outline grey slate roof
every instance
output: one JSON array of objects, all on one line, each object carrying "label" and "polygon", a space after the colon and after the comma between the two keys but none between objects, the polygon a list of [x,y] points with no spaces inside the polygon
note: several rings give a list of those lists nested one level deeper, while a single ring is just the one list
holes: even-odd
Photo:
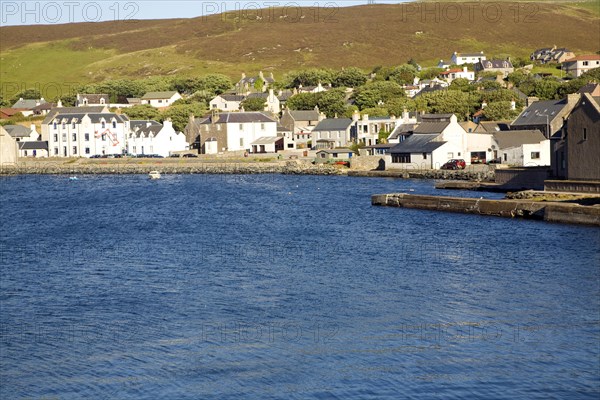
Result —
[{"label": "grey slate roof", "polygon": [[256,93],[251,93],[246,96],[247,99],[257,98],[261,98],[266,99],[269,97],[269,93],[265,92],[254,92]]},{"label": "grey slate roof", "polygon": [[130,123],[130,128],[131,130],[140,129],[145,127],[149,125],[147,124],[150,123],[150,125],[159,125],[163,126],[158,122],[153,120],[131,120]]},{"label": "grey slate roof", "polygon": [[48,150],[48,141],[25,141],[21,142],[18,142],[19,149],[22,150]]},{"label": "grey slate roof", "polygon": [[220,94],[222,95],[218,95],[226,101],[231,101],[240,102],[244,100],[245,96],[241,95],[233,94]]},{"label": "grey slate roof", "polygon": [[289,113],[292,118],[296,121],[317,121],[319,117],[319,113],[315,110],[290,110]]},{"label": "grey slate roof", "polygon": [[286,101],[295,94],[290,90],[283,90],[280,95],[279,93],[277,96],[280,101]]},{"label": "grey slate roof", "polygon": [[445,141],[433,141],[440,135],[436,134],[422,134],[418,135],[411,135],[405,140],[397,144],[389,150],[391,154],[406,153],[430,153],[432,152],[446,143]]},{"label": "grey slate roof", "polygon": [[19,138],[28,137],[31,133],[31,129],[21,125],[6,125],[4,127],[11,137],[15,138]]},{"label": "grey slate roof", "polygon": [[61,113],[57,114],[50,118],[47,124],[52,124],[55,120],[57,123],[61,123],[64,121],[68,124],[73,123],[77,123],[82,120],[85,116],[89,117],[92,123],[100,123],[102,119],[108,122],[115,118],[117,122],[122,123],[128,121],[127,116],[113,113],[88,113],[84,112],[82,113],[73,113],[65,114]]},{"label": "grey slate roof", "polygon": [[132,136],[137,138],[142,137],[142,135],[147,138],[151,133],[154,137],[155,136],[163,129],[163,125],[159,124],[157,125],[153,125],[141,127],[135,131],[134,130],[131,134]]},{"label": "grey slate roof", "polygon": [[21,99],[19,100],[13,104],[12,108],[18,108],[31,109],[35,107],[39,104],[42,104],[46,102],[45,100],[41,99]]},{"label": "grey slate roof", "polygon": [[108,94],[77,94],[77,98],[83,103],[83,100],[86,99],[88,100],[88,104],[101,104],[101,99],[104,99],[104,103],[108,104],[110,102]]},{"label": "grey slate roof", "polygon": [[[261,112],[230,112],[226,113],[218,113],[219,118],[217,123],[246,123],[259,122],[263,123],[272,122],[276,122],[275,120],[269,117],[265,114]],[[212,123],[212,116],[209,116],[200,122],[200,124],[208,124]]]},{"label": "grey slate roof", "polygon": [[63,114],[80,113],[88,113],[86,112],[95,113],[100,113],[105,111],[103,110],[108,110],[106,106],[88,106],[86,107],[60,107],[52,108],[43,121],[42,124],[47,124],[53,119],[55,115],[59,113]]},{"label": "grey slate roof", "polygon": [[[547,125],[548,121],[552,122],[557,117],[560,112],[567,104],[566,98],[559,100],[553,100],[537,101],[532,104],[523,111],[511,125],[516,126]],[[548,118],[545,118],[547,114]]]},{"label": "grey slate roof", "polygon": [[479,62],[484,69],[490,69],[509,68],[513,68],[513,66],[511,62],[506,60],[483,60]]},{"label": "grey slate roof", "polygon": [[536,144],[546,140],[546,139],[542,132],[536,129],[537,130],[525,130],[503,131],[499,132],[494,135],[494,138],[498,144],[500,149],[520,146],[524,144]]},{"label": "grey slate roof", "polygon": [[405,136],[409,135],[413,133],[414,129],[417,124],[401,124],[394,129],[388,138],[389,139],[395,139],[401,136]]},{"label": "grey slate roof", "polygon": [[421,122],[414,128],[413,133],[416,134],[440,134],[451,122]]},{"label": "grey slate roof", "polygon": [[353,121],[349,118],[328,118],[319,122],[313,130],[313,132],[324,131],[346,131]]}]

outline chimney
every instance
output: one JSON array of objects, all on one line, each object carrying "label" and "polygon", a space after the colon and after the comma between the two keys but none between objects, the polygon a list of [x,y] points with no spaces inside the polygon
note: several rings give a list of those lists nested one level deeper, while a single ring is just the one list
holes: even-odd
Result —
[{"label": "chimney", "polygon": [[354,110],[353,114],[352,115],[352,120],[354,121],[358,121],[360,118],[360,112],[359,114],[358,110]]},{"label": "chimney", "polygon": [[326,119],[326,115],[322,112],[319,113],[319,118],[318,120],[319,122],[325,119]]},{"label": "chimney", "polygon": [[242,71],[241,78],[242,80],[246,78],[246,74],[243,72]]},{"label": "chimney", "polygon": [[269,99],[271,99],[271,100],[275,97],[274,92],[274,90],[273,89],[269,89]]},{"label": "chimney", "polygon": [[64,107],[62,105],[62,101],[59,99],[57,103],[56,107],[60,108]]},{"label": "chimney", "polygon": [[30,126],[30,130],[33,132],[37,131],[36,130],[36,126],[35,124],[31,124]]},{"label": "chimney", "polygon": [[195,116],[192,114],[190,114],[189,117],[189,123],[193,123],[195,120]]},{"label": "chimney", "polygon": [[516,108],[516,103],[513,99],[510,104],[511,104],[511,110],[515,110]]},{"label": "chimney", "polygon": [[171,118],[167,118],[167,119],[163,121],[163,127],[168,129],[172,129],[173,127]]},{"label": "chimney", "polygon": [[533,104],[534,102],[539,101],[539,98],[537,97],[529,96],[531,97],[527,97],[526,105],[529,106]]},{"label": "chimney", "polygon": [[464,68],[463,66],[463,71],[464,73],[468,72],[468,70],[466,66]]},{"label": "chimney", "polygon": [[367,114],[363,114],[362,116],[362,120],[364,121],[368,121],[369,119],[369,115]]},{"label": "chimney", "polygon": [[264,82],[264,76],[262,71],[259,71],[259,76]]},{"label": "chimney", "polygon": [[403,109],[402,117],[405,123],[408,122],[409,118],[409,114],[406,108]]}]

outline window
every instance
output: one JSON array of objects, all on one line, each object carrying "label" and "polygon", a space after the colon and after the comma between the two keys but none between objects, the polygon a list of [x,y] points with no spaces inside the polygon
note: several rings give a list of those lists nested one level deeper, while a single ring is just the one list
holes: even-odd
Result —
[{"label": "window", "polygon": [[62,135],[62,141],[66,141],[67,139],[67,135],[68,134],[64,133]]},{"label": "window", "polygon": [[[216,109],[217,107],[216,103],[215,105],[214,103],[212,106],[213,109]],[[226,109],[226,104],[225,107]]]},{"label": "window", "polygon": [[583,63],[583,66],[588,66],[589,64],[589,62],[587,61],[583,61],[582,65]]},{"label": "window", "polygon": [[114,121],[112,122],[112,126],[115,130],[117,126],[117,125],[116,121]]},{"label": "window", "polygon": [[106,127],[106,122],[104,121],[102,121],[101,126],[104,130]]},{"label": "window", "polygon": [[[227,103],[224,104],[224,109],[227,109]],[[216,104],[215,107],[216,109]]]},{"label": "window", "polygon": [[59,152],[59,150],[56,146],[54,149],[54,155],[58,156]]},{"label": "window", "polygon": [[66,129],[66,124],[64,121],[62,124],[62,128],[65,129]]},{"label": "window", "polygon": [[76,122],[72,122],[72,129],[75,129],[76,127]]},{"label": "window", "polygon": [[459,158],[461,156],[461,152],[460,152],[457,153]]},{"label": "window", "polygon": [[263,123],[261,123],[261,130],[265,130],[265,124]]},{"label": "window", "polygon": [[531,159],[539,159],[540,157],[540,152],[531,152]]},{"label": "window", "polygon": [[85,150],[85,154],[90,154],[90,148],[86,147]]},{"label": "window", "polygon": [[73,146],[72,150],[73,149],[72,155],[73,153],[74,155],[77,154],[77,146]]},{"label": "window", "polygon": [[106,134],[102,134],[101,140],[104,141],[106,141]]},{"label": "window", "polygon": [[240,147],[242,147],[243,149],[244,145],[244,139],[242,138],[240,138]]},{"label": "window", "polygon": [[55,129],[56,131],[57,127],[57,122],[54,122],[53,125],[53,129]]},{"label": "window", "polygon": [[503,153],[503,157],[505,162],[507,161],[507,153]]},{"label": "window", "polygon": [[56,142],[58,141],[58,134],[54,134],[53,137],[53,141]]},{"label": "window", "polygon": [[427,158],[427,153],[422,153],[422,157],[425,161]]},{"label": "window", "polygon": [[397,154],[392,154],[392,163],[410,163],[411,161],[410,153],[395,153]]},{"label": "window", "polygon": [[239,130],[243,130],[243,124],[239,124]]},{"label": "window", "polygon": [[85,141],[89,141],[90,135],[89,137],[89,133],[85,133],[84,138]]},{"label": "window", "polygon": [[158,103],[162,103],[162,100],[160,99],[159,98]]},{"label": "window", "polygon": [[72,141],[77,141],[77,135],[78,134],[74,133],[72,135]]},{"label": "window", "polygon": [[333,153],[332,157],[334,158],[338,158],[338,153]]},{"label": "window", "polygon": [[24,156],[27,156],[28,155],[27,150],[24,150]]},{"label": "window", "polygon": [[587,128],[583,128],[583,140],[586,141],[587,139]]}]

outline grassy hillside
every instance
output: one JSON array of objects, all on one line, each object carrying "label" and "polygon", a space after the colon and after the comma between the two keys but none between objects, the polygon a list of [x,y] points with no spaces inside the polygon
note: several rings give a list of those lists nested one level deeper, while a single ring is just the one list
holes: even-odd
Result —
[{"label": "grassy hillside", "polygon": [[[588,53],[600,50],[600,9],[597,1],[585,2],[550,1],[542,3],[530,2],[519,3],[519,13],[515,14],[515,3],[494,2],[501,10],[500,18],[491,8],[486,15],[482,4],[470,9],[464,3],[453,3],[453,10],[440,8],[434,15],[421,13],[418,2],[411,10],[407,4],[391,5],[376,5],[342,8],[336,11],[321,10],[318,16],[304,8],[303,17],[295,15],[284,16],[282,9],[276,9],[271,19],[265,10],[261,19],[234,13],[189,19],[110,22],[0,28],[0,81],[17,82],[21,87],[52,82],[70,82],[85,83],[110,79],[174,74],[191,75],[218,72],[237,78],[241,72],[272,71],[278,76],[290,70],[316,66],[337,68],[351,65],[369,69],[377,65],[391,65],[403,63],[412,57],[425,66],[450,56],[453,51],[485,51],[487,55],[525,57],[535,48],[555,45],[567,47],[577,53]],[[11,85],[3,85],[5,91],[10,92]],[[441,8],[450,3],[435,3]],[[459,9],[461,17],[451,12]]]}]

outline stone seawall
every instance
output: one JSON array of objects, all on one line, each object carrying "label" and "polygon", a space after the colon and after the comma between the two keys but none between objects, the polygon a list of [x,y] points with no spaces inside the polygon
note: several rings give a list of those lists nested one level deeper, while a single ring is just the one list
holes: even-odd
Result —
[{"label": "stone seawall", "polygon": [[401,193],[381,194],[372,196],[372,205],[398,207],[472,214],[505,217],[512,218],[516,217],[566,223],[595,225],[600,227],[600,206],[585,206],[569,203],[524,201],[520,200],[491,200],[471,198],[447,197],[440,196],[412,195]]},{"label": "stone seawall", "polygon": [[480,171],[465,169],[467,170],[410,170],[396,171],[392,170],[382,171],[356,171],[352,170],[348,171],[348,176],[363,177],[387,177],[409,179],[425,179],[448,180],[461,180],[494,182],[495,175],[494,170]]},{"label": "stone seawall", "polygon": [[60,174],[77,175],[100,174],[147,174],[151,171],[158,171],[162,174],[276,174],[299,175],[345,175],[348,171],[342,167],[323,165],[313,165],[309,163],[295,162],[291,161],[282,163],[210,163],[188,162],[184,163],[170,162],[131,162],[114,160],[104,162],[64,163],[49,162],[31,163],[9,166],[1,166],[0,175],[43,174]]}]

